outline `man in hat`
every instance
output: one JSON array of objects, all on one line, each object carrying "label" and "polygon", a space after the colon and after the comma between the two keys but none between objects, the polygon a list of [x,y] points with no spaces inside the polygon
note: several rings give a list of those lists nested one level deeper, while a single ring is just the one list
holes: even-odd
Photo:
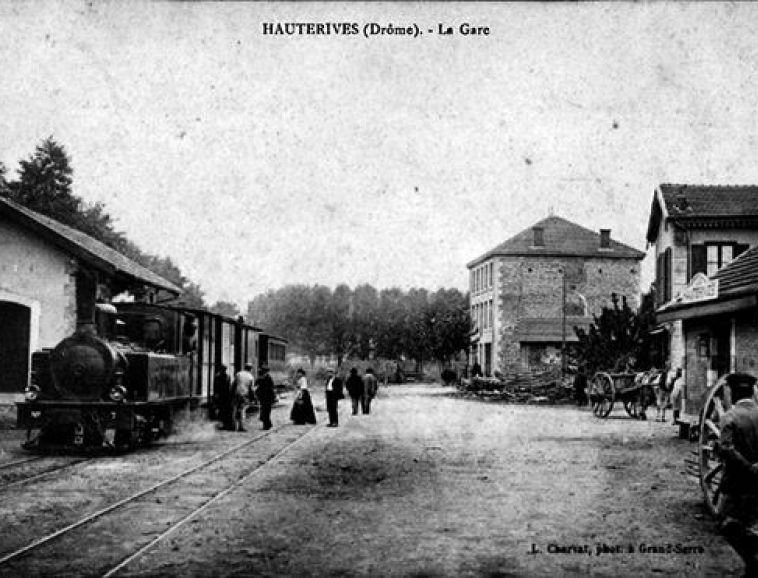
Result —
[{"label": "man in hat", "polygon": [[344,397],[343,390],[342,380],[336,376],[334,368],[327,368],[327,376],[325,384],[326,404],[329,420],[328,427],[338,427],[338,401]]},{"label": "man in hat", "polygon": [[719,451],[724,464],[724,473],[720,484],[721,500],[719,504],[720,528],[727,540],[746,564],[745,576],[758,576],[758,407],[754,398],[755,376],[743,373],[736,373],[726,376],[726,385],[730,389],[733,405],[725,414],[721,423],[721,434],[719,442]]},{"label": "man in hat", "polygon": [[275,399],[274,383],[269,373],[269,369],[267,365],[263,364],[260,368],[259,375],[255,383],[255,392],[260,408],[260,413],[259,418],[263,425],[262,429],[266,430],[271,429],[272,425],[270,419],[271,409]]}]

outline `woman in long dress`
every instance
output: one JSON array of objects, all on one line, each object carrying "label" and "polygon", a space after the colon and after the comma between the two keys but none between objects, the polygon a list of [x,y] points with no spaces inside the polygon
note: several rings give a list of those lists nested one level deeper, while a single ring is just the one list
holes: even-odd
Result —
[{"label": "woman in long dress", "polygon": [[296,425],[315,424],[316,420],[314,409],[311,400],[306,375],[304,370],[301,368],[297,370],[297,379],[296,383],[298,390],[297,396],[292,407],[290,418]]}]

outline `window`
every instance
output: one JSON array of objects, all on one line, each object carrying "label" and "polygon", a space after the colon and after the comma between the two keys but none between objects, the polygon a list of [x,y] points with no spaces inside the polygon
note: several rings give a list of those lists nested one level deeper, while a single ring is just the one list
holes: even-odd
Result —
[{"label": "window", "polygon": [[489,265],[489,272],[490,283],[489,285],[491,289],[493,286],[493,281],[494,265],[495,264],[491,263]]},{"label": "window", "polygon": [[749,246],[732,242],[712,242],[714,243],[696,244],[692,245],[690,251],[690,272],[688,280],[698,273],[704,273],[710,277],[727,264],[743,252],[749,248]]},{"label": "window", "polygon": [[493,307],[493,302],[491,299],[489,302],[489,327],[493,327],[494,316]]}]

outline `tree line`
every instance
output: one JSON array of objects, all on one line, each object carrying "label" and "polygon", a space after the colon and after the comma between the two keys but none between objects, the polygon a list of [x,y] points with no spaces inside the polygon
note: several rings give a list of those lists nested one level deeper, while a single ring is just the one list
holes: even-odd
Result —
[{"label": "tree line", "polygon": [[336,355],[339,364],[348,357],[365,360],[374,357],[390,359],[411,359],[422,365],[424,360],[434,360],[445,366],[468,346],[471,323],[469,313],[469,296],[456,289],[440,289],[434,292],[417,287],[406,291],[396,288],[379,290],[368,284],[359,285],[352,289],[344,283],[333,289],[322,285],[295,284],[269,291],[254,298],[248,305],[248,321],[256,325],[271,328],[289,340],[291,348],[308,356],[312,362],[320,355]]}]

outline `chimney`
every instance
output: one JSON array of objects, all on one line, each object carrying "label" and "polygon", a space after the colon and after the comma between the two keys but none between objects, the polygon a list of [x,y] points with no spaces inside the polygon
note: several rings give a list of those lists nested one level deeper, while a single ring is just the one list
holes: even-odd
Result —
[{"label": "chimney", "polygon": [[533,227],[533,247],[545,247],[544,240],[544,227]]},{"label": "chimney", "polygon": [[610,248],[610,237],[611,229],[600,229],[600,248]]}]

